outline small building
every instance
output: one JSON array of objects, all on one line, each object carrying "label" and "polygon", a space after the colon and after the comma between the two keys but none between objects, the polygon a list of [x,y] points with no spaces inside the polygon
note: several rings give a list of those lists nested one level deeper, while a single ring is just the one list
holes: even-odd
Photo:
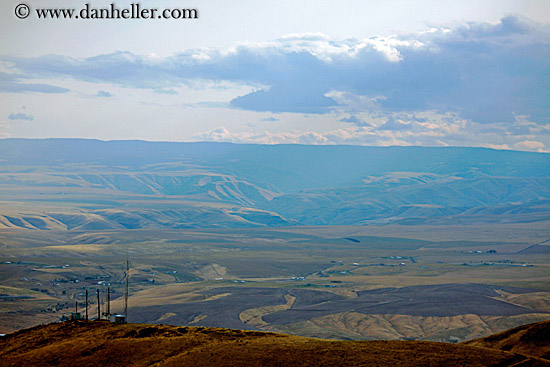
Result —
[{"label": "small building", "polygon": [[110,316],[110,322],[111,322],[118,324],[122,324],[126,323],[126,316],[121,314],[115,314]]},{"label": "small building", "polygon": [[80,312],[72,312],[70,318],[70,320],[81,320],[82,318],[82,316]]},{"label": "small building", "polygon": [[460,338],[455,336],[450,336],[448,340],[448,342],[455,344],[459,342],[460,342]]}]

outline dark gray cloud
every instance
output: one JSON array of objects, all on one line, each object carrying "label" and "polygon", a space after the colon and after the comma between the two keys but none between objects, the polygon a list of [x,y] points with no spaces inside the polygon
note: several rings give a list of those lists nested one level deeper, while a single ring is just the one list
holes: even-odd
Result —
[{"label": "dark gray cloud", "polygon": [[[70,77],[80,80],[114,84],[127,87],[165,90],[199,79],[215,81],[228,81],[266,87],[233,99],[230,106],[251,111],[323,113],[340,107],[334,99],[327,96],[332,91],[339,91],[376,100],[377,111],[388,114],[432,110],[440,112],[453,112],[462,117],[480,123],[513,123],[518,115],[528,116],[529,120],[542,124],[549,123],[550,109],[550,34],[548,27],[515,17],[505,17],[498,24],[472,23],[451,29],[441,29],[414,35],[384,38],[333,40],[321,35],[294,35],[263,44],[247,44],[226,52],[215,50],[192,50],[162,59],[152,59],[127,52],[121,52],[84,59],[75,59],[62,56],[45,56],[34,58],[4,57],[0,59],[13,63],[15,69],[29,77]],[[41,89],[39,85],[27,85],[27,89]],[[43,86],[44,90],[56,91],[54,86]],[[383,127],[395,129],[398,125],[394,124]]]}]

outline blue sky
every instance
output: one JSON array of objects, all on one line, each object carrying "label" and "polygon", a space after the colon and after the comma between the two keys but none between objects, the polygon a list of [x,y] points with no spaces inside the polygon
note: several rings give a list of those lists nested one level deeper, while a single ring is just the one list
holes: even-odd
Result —
[{"label": "blue sky", "polygon": [[[18,19],[12,13],[19,1],[2,1],[0,65],[0,137],[69,137],[179,141],[224,141],[270,144],[276,143],[445,146],[474,146],[533,151],[550,151],[550,3],[546,1],[235,1],[208,0],[184,3],[199,10],[199,20],[111,20],[97,21]],[[29,7],[83,7],[85,1],[27,0]],[[182,1],[140,1],[142,7],[181,7]],[[87,1],[97,7],[109,5],[109,1]],[[129,6],[130,1],[117,1],[117,7]]]}]

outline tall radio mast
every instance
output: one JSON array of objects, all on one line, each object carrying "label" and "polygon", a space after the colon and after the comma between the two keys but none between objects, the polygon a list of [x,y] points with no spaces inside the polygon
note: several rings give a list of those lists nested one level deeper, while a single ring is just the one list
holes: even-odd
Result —
[{"label": "tall radio mast", "polygon": [[128,311],[127,313],[128,305],[129,283],[129,260],[128,249],[127,251],[126,270],[126,276],[124,305],[124,313],[126,321],[127,323],[128,319]]}]

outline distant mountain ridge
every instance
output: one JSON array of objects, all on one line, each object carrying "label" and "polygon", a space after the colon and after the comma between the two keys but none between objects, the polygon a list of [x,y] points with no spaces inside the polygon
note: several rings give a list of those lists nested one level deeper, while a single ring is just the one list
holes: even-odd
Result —
[{"label": "distant mountain ridge", "polygon": [[[27,203],[71,202],[73,211],[42,210],[42,218],[31,212],[0,212],[0,227],[53,228],[151,228],[259,226],[300,225],[352,225],[398,223],[408,224],[477,221],[531,221],[550,220],[550,154],[495,150],[483,148],[460,148],[273,145],[255,145],[220,143],[185,143],[130,141],[105,141],[81,139],[1,139],[0,144],[0,199],[11,202],[15,191]],[[78,225],[73,224],[75,215],[88,217]]]}]

